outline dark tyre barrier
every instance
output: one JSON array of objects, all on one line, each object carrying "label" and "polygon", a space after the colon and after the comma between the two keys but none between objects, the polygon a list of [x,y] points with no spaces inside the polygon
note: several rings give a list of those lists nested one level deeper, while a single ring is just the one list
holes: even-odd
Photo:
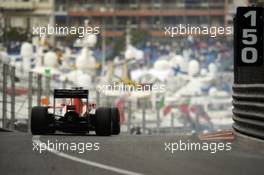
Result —
[{"label": "dark tyre barrier", "polygon": [[[234,123],[233,127],[237,131],[247,135],[264,139],[264,79],[263,42],[264,34],[263,30],[264,26],[263,15],[264,9],[261,7],[238,7],[236,16],[234,20],[234,74],[233,97],[233,117]],[[248,31],[253,31],[249,37],[248,35]],[[252,42],[246,42],[253,38],[255,40]],[[254,17],[249,19],[248,16]]]},{"label": "dark tyre barrier", "polygon": [[264,140],[264,84],[234,84],[233,87],[233,121],[234,119],[235,123],[233,126],[235,130],[239,131],[242,133],[250,135],[256,137],[263,138]]}]

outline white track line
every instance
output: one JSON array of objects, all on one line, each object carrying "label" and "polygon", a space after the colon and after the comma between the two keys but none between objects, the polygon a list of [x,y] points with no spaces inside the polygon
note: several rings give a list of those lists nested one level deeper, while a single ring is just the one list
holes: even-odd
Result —
[{"label": "white track line", "polygon": [[[46,150],[58,156],[74,161],[85,164],[91,166],[103,169],[114,172],[121,174],[130,175],[143,175],[143,174],[127,170],[111,166],[95,162],[84,159],[67,154],[48,147],[45,148],[49,148]],[[33,136],[32,139],[33,142],[39,146],[44,146],[43,142],[40,141],[40,136]],[[47,146],[47,144],[45,145]]]}]

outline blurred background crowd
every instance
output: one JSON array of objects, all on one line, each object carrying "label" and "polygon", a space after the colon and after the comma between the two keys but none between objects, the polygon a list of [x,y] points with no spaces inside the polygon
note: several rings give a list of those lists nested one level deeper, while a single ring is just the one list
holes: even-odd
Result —
[{"label": "blurred background crowd", "polygon": [[[98,102],[98,85],[109,84],[116,82],[133,85],[138,84],[163,84],[166,88],[166,92],[111,92],[99,94],[100,100],[100,105],[118,106],[122,119],[122,131],[134,133],[175,132],[173,131],[205,132],[230,128],[232,123],[231,112],[231,99],[233,76],[233,35],[218,35],[213,38],[206,35],[179,35],[173,38],[164,35],[164,27],[184,24],[194,26],[231,26],[237,6],[247,6],[263,2],[251,0],[143,0],[129,0],[125,1],[119,0],[0,0],[0,60],[1,64],[5,63],[16,67],[16,87],[18,91],[24,88],[25,93],[16,98],[22,101],[17,111],[21,119],[26,119],[28,111],[25,98],[27,91],[23,82],[19,80],[22,73],[32,71],[37,74],[50,77],[52,81],[68,81],[73,86],[80,86],[91,89],[91,100]],[[90,34],[81,39],[76,35],[48,35],[41,37],[33,34],[32,30],[34,26],[47,26],[47,25],[67,27],[76,26],[99,26],[100,34],[96,35]],[[50,94],[43,94],[43,96],[50,96]]]}]

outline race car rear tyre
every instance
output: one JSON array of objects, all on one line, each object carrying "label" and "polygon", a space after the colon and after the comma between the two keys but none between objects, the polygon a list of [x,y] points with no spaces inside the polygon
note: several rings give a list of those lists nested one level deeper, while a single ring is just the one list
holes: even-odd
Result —
[{"label": "race car rear tyre", "polygon": [[47,107],[43,107],[37,106],[38,107],[33,107],[31,113],[31,133],[34,135],[41,134],[45,134],[50,133],[49,125],[49,121],[48,116],[49,118],[48,109]]},{"label": "race car rear tyre", "polygon": [[95,123],[95,129],[96,135],[101,136],[110,136],[111,134],[111,108],[98,108],[96,111],[95,118],[96,116]]},{"label": "race car rear tyre", "polygon": [[54,126],[55,124],[55,119],[53,114],[48,114],[48,122],[49,124],[53,124],[53,125],[48,127],[48,134],[55,134],[56,131]]},{"label": "race car rear tyre", "polygon": [[117,135],[120,133],[120,116],[118,108],[114,107],[115,108],[111,108],[111,112],[112,126],[112,134]]}]

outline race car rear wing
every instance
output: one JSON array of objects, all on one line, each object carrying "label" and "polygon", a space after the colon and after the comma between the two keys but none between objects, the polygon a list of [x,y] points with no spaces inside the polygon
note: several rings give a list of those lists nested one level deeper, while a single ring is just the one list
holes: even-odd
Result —
[{"label": "race car rear wing", "polygon": [[55,108],[56,100],[54,99],[59,98],[81,98],[86,99],[86,109],[88,109],[88,103],[89,105],[88,101],[89,91],[87,90],[82,89],[78,88],[74,88],[76,89],[54,89],[53,107],[53,113],[55,116]]},{"label": "race car rear wing", "polygon": [[79,89],[75,90],[77,89],[55,89],[54,92],[54,98],[88,98],[89,92],[88,90]]}]

